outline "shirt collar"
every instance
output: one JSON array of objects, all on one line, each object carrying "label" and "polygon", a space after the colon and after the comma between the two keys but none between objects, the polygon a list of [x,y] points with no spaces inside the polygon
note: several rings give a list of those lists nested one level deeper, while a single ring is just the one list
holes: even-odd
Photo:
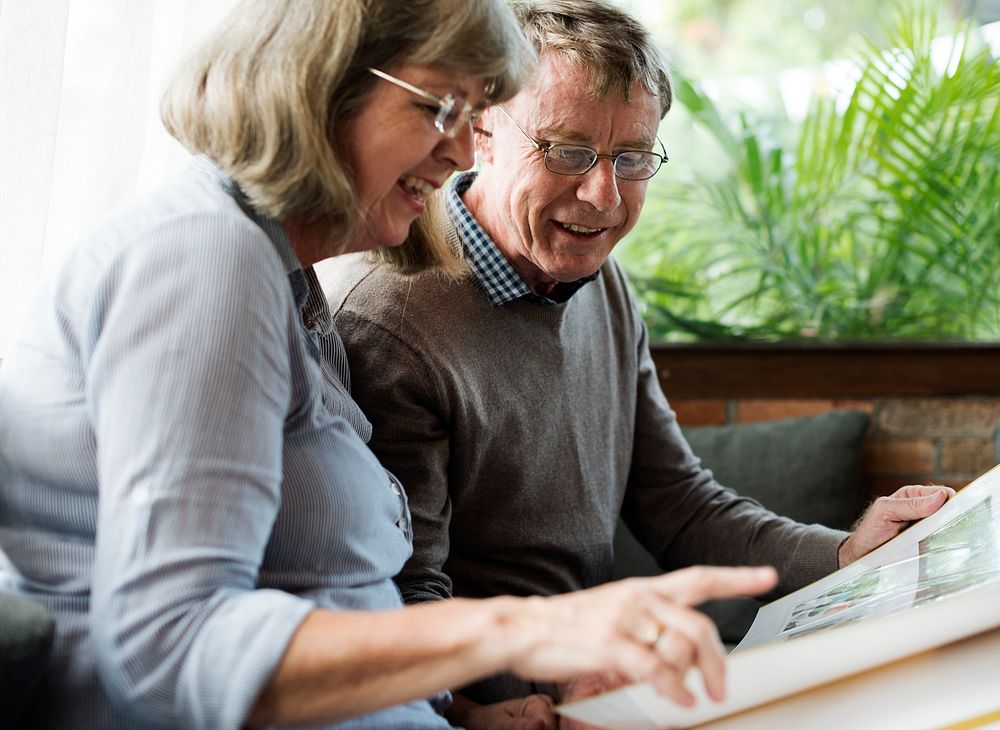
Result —
[{"label": "shirt collar", "polygon": [[492,307],[499,307],[518,299],[524,298],[537,303],[553,305],[569,299],[583,285],[597,278],[601,271],[572,283],[560,285],[560,301],[537,294],[531,290],[465,205],[461,197],[468,189],[477,176],[474,170],[455,175],[446,194],[446,208],[463,244],[465,257],[478,282]]}]

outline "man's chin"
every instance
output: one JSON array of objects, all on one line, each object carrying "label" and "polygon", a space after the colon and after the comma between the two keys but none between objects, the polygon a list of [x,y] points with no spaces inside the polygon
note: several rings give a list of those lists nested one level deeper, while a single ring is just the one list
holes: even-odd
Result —
[{"label": "man's chin", "polygon": [[598,263],[593,263],[586,265],[578,265],[554,270],[554,272],[548,274],[550,278],[559,283],[573,283],[592,276],[600,269],[604,262],[603,260]]}]

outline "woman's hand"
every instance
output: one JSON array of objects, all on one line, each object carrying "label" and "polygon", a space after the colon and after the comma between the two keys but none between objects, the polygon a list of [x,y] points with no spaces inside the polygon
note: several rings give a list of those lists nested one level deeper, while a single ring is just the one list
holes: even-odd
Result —
[{"label": "woman's hand", "polygon": [[647,680],[663,694],[686,706],[695,700],[681,683],[689,667],[700,670],[710,696],[718,701],[724,694],[723,650],[712,622],[691,607],[713,598],[758,594],[772,589],[778,578],[771,568],[718,568],[698,567],[653,578],[631,579],[557,597],[454,599],[381,612],[315,610],[305,618],[286,649],[281,664],[259,696],[247,725],[313,724],[335,721],[430,695],[446,687],[461,686],[498,672],[511,671],[530,679],[559,682],[598,672],[619,672],[629,681]]},{"label": "woman's hand", "polygon": [[511,671],[535,680],[562,681],[597,672],[617,672],[630,681],[649,681],[658,691],[681,705],[692,706],[696,698],[682,685],[686,672],[693,667],[701,672],[709,697],[720,702],[725,696],[724,650],[712,621],[692,607],[706,600],[760,594],[772,589],[778,580],[773,568],[728,568],[696,567],[653,578],[630,579],[579,592],[544,598],[530,598],[511,602],[506,618],[510,625]]}]

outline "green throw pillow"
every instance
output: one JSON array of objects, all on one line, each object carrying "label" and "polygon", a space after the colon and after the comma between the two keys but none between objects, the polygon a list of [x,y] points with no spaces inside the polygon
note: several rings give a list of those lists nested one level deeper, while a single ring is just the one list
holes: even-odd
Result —
[{"label": "green throw pillow", "polygon": [[34,603],[15,595],[0,593],[0,709],[0,715],[4,718],[0,725],[9,722],[15,727],[30,694],[44,673],[54,634],[54,620],[43,608]]},{"label": "green throw pillow", "polygon": [[[862,444],[869,424],[869,416],[861,411],[839,410],[815,416],[726,426],[683,428],[684,435],[706,468],[711,469],[718,482],[760,502],[770,510],[805,523],[818,523],[845,530],[858,518],[866,500],[861,481]],[[752,599],[709,602],[702,607],[716,622],[723,640],[731,644],[740,641],[752,622],[760,603]],[[615,544],[615,578],[660,573],[654,560],[619,521]]]}]

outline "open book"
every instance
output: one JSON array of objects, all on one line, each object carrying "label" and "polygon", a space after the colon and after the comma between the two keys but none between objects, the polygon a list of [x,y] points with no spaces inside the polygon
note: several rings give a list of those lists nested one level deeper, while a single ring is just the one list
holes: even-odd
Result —
[{"label": "open book", "polygon": [[[855,563],[762,608],[744,639],[727,660],[727,700],[717,704],[707,698],[698,675],[690,671],[685,683],[699,700],[694,708],[684,708],[659,695],[646,683],[637,684],[559,707],[560,713],[587,723],[614,730],[647,730],[692,727],[770,702],[1000,627],[1000,467],[996,467],[966,487],[935,513]],[[1000,669],[996,674],[996,709],[1000,711]]]}]

